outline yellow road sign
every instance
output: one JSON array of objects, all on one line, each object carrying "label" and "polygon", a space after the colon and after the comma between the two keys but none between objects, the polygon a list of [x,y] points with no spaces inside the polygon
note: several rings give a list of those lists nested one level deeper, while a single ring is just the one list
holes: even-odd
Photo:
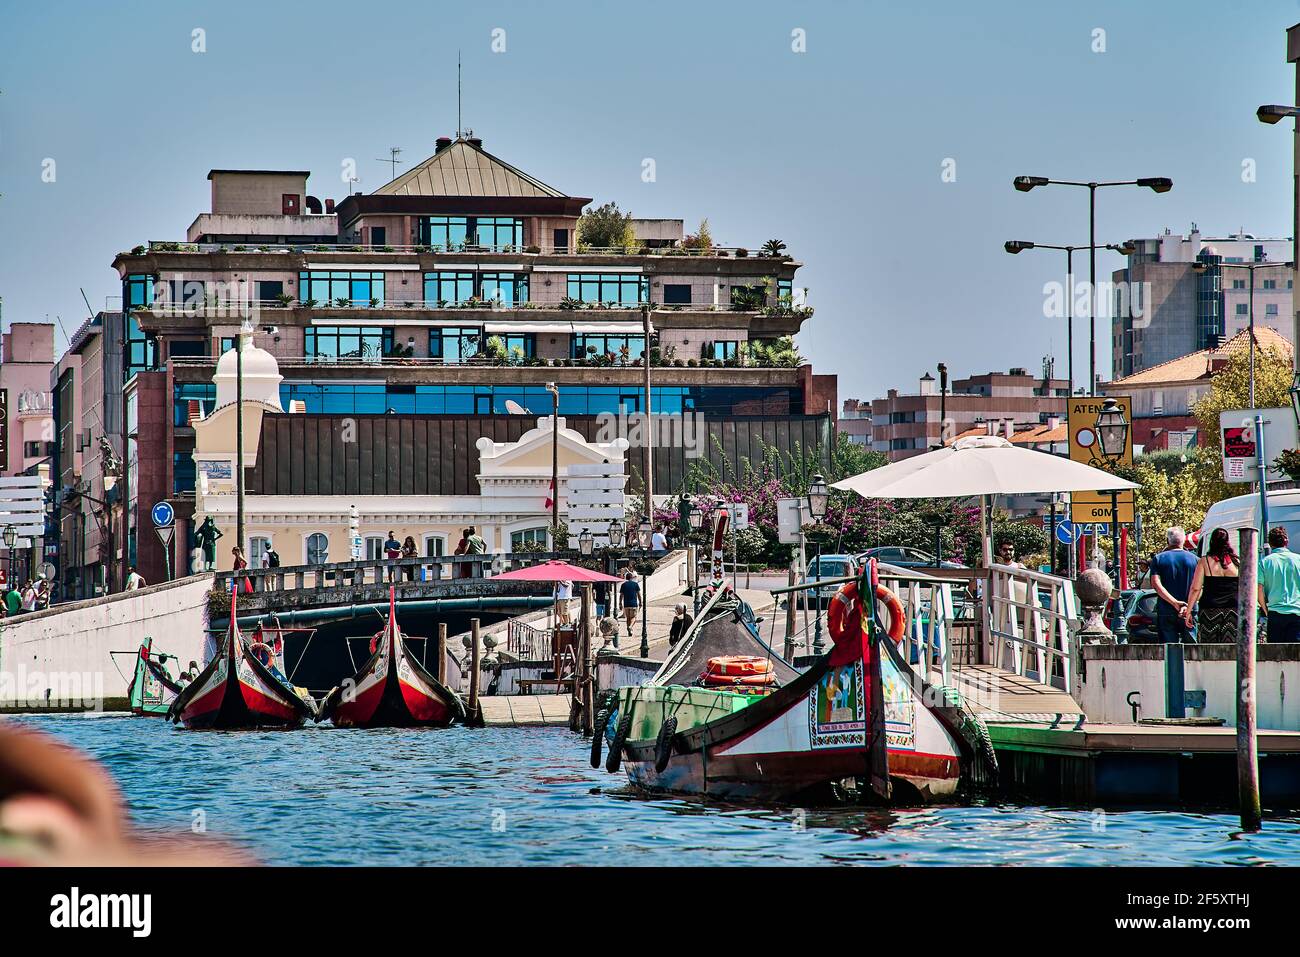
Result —
[{"label": "yellow road sign", "polygon": [[[1130,424],[1124,453],[1113,463],[1103,457],[1095,427],[1096,419],[1106,398],[1114,398],[1124,414],[1126,420],[1132,424],[1132,403],[1130,397],[1110,396],[1106,397],[1073,397],[1068,400],[1069,457],[1074,461],[1110,472],[1114,472],[1114,464],[1131,466],[1133,462],[1132,428]],[[1111,492],[1074,492],[1071,496],[1071,517],[1074,522],[1094,523],[1111,521]],[[1133,490],[1118,492],[1118,521],[1127,524],[1134,522],[1135,501]]]}]

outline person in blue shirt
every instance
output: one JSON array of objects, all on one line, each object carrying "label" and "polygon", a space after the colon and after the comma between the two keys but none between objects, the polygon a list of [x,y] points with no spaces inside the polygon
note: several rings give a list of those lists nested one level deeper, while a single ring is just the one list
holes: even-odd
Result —
[{"label": "person in blue shirt", "polygon": [[1188,598],[1198,561],[1197,556],[1184,548],[1186,533],[1182,528],[1172,527],[1167,530],[1167,549],[1154,556],[1150,564],[1151,582],[1158,595],[1156,621],[1159,640],[1164,643],[1192,643],[1196,641],[1194,629],[1187,624]]},{"label": "person in blue shirt", "polygon": [[1289,549],[1288,532],[1278,525],[1268,531],[1268,543],[1273,551],[1260,562],[1259,579],[1259,600],[1261,608],[1267,614],[1267,642],[1272,643],[1294,643],[1300,640],[1300,556]]},{"label": "person in blue shirt", "polygon": [[632,571],[627,571],[624,582],[620,586],[620,596],[623,608],[628,638],[632,637],[632,631],[641,600],[641,589]]}]

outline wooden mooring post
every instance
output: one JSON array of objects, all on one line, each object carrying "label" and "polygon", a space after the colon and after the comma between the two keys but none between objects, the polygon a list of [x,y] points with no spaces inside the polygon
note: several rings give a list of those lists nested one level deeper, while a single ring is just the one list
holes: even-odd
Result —
[{"label": "wooden mooring post", "polygon": [[439,682],[445,685],[447,669],[446,655],[447,651],[447,623],[443,621],[438,624],[436,644],[436,656],[435,661],[436,665],[435,674]]},{"label": "wooden mooring post", "polygon": [[471,668],[467,709],[471,723],[479,723],[481,719],[479,704],[480,662],[480,623],[478,618],[472,618],[471,623]]},{"label": "wooden mooring post", "polygon": [[1238,782],[1241,826],[1244,831],[1258,831],[1261,826],[1261,806],[1258,763],[1255,695],[1256,677],[1258,597],[1257,576],[1258,548],[1258,531],[1252,527],[1244,527],[1239,530],[1240,571],[1238,587],[1238,610],[1236,739]]},{"label": "wooden mooring post", "polygon": [[[795,593],[791,592],[787,594],[787,601],[785,631],[784,656],[787,662],[792,662],[795,656],[794,637],[796,626],[796,606]],[[795,569],[792,563],[788,571],[788,587],[796,586],[797,578]]]},{"label": "wooden mooring post", "polygon": [[588,582],[580,587],[581,604],[573,696],[570,729],[590,737],[593,727],[590,663],[593,589]]}]

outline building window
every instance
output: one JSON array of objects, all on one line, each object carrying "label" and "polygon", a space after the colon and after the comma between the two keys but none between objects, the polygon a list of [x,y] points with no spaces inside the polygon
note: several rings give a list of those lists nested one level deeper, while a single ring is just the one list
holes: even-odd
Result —
[{"label": "building window", "polygon": [[691,288],[690,284],[664,284],[663,289],[664,303],[672,305],[689,304],[692,302]]},{"label": "building window", "polygon": [[28,441],[23,443],[24,449],[24,458],[32,458],[53,455],[55,451],[55,443],[42,441]]},{"label": "building window", "polygon": [[421,217],[418,221],[418,235],[420,244],[431,246],[438,250],[456,251],[472,247],[481,247],[501,251],[510,251],[521,247],[523,239],[523,220],[515,217],[467,216],[442,216]]},{"label": "building window", "polygon": [[326,563],[328,559],[328,539],[326,535],[318,532],[310,534],[305,541],[305,553],[306,563],[313,565]]},{"label": "building window", "polygon": [[712,345],[712,357],[716,360],[730,360],[735,359],[738,353],[739,342],[735,341],[715,341]]},{"label": "building window", "polygon": [[478,354],[482,330],[477,327],[442,327],[430,330],[429,351],[430,357],[442,359],[446,364],[459,364]]},{"label": "building window", "polygon": [[744,311],[757,310],[765,305],[767,297],[766,289],[762,284],[756,285],[732,285],[730,292],[730,303],[734,310]]},{"label": "building window", "polygon": [[196,468],[194,458],[190,452],[174,452],[173,457],[173,494],[191,494],[195,492],[196,480]]},{"label": "building window", "polygon": [[479,277],[479,297],[485,301],[498,303],[505,306],[509,306],[528,301],[529,294],[528,275],[524,273],[503,272],[484,272]]},{"label": "building window", "polygon": [[208,340],[170,340],[168,346],[169,358],[188,357],[203,357],[207,355]]},{"label": "building window", "polygon": [[266,555],[271,549],[271,539],[266,536],[251,536],[248,541],[247,559],[248,557],[249,567],[256,569],[266,567]]},{"label": "building window", "polygon": [[324,307],[338,304],[340,300],[346,305],[367,309],[371,304],[380,305],[384,303],[385,281],[383,272],[317,271],[305,271],[299,273],[299,297],[302,302],[314,301],[318,306]]},{"label": "building window", "polygon": [[1246,281],[1243,279],[1232,279],[1232,289],[1242,289],[1246,288]]},{"label": "building window", "polygon": [[621,305],[637,305],[648,300],[646,279],[638,274],[568,273],[567,282],[567,297],[586,303],[611,303]]},{"label": "building window", "polygon": [[644,355],[644,336],[585,334],[577,334],[572,337],[572,358],[585,358],[590,355],[604,355],[616,359],[620,358],[635,359]]},{"label": "building window", "polygon": [[366,359],[373,360],[389,354],[393,348],[393,329],[389,327],[349,326],[332,327],[322,326],[306,328],[304,355],[310,361],[330,362],[345,359]]},{"label": "building window", "polygon": [[1264,279],[1263,282],[1263,288],[1267,290],[1277,289],[1277,279]]},{"label": "building window", "polygon": [[537,527],[511,532],[511,551],[518,551],[523,545],[540,544],[544,549],[548,541],[548,531],[546,527]]},{"label": "building window", "polygon": [[137,307],[151,305],[154,300],[154,277],[142,274],[127,275],[123,291],[124,314],[123,357],[123,381],[127,381],[138,372],[157,369],[157,341],[154,335],[141,330],[134,311]]},{"label": "building window", "polygon": [[1238,316],[1248,316],[1248,305],[1245,303],[1237,303],[1235,311]]},{"label": "building window", "polygon": [[426,535],[424,539],[424,555],[427,557],[439,557],[446,554],[446,537],[437,535]]},{"label": "building window", "polygon": [[447,303],[456,304],[467,302],[476,296],[475,274],[470,271],[438,271],[424,274],[424,298],[427,303],[435,303],[440,306]]},{"label": "building window", "polygon": [[553,242],[554,250],[558,252],[569,252],[569,229],[553,229]]},{"label": "building window", "polygon": [[370,228],[370,244],[373,246],[381,246],[386,245],[386,227],[374,226]]},{"label": "building window", "polygon": [[1271,304],[1266,304],[1266,316],[1272,316],[1276,317],[1278,314],[1278,306],[1275,302]]},{"label": "building window", "polygon": [[385,554],[383,546],[385,541],[384,536],[367,536],[365,539],[365,556],[366,560],[378,560],[384,558]]},{"label": "building window", "polygon": [[258,281],[257,285],[258,295],[258,300],[264,302],[273,302],[284,293],[283,281]]},{"label": "building window", "polygon": [[532,358],[535,353],[535,334],[530,333],[524,334],[497,333],[497,337],[501,339],[505,347],[508,356],[514,358],[520,356]]}]

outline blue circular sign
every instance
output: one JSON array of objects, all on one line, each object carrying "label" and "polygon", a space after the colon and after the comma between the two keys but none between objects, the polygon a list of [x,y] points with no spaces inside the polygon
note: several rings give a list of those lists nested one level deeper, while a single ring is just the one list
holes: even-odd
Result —
[{"label": "blue circular sign", "polygon": [[168,502],[162,501],[154,505],[151,512],[152,519],[156,527],[166,527],[172,525],[174,521],[174,510]]},{"label": "blue circular sign", "polygon": [[1082,529],[1078,526],[1068,520],[1063,520],[1056,525],[1056,537],[1062,544],[1069,545],[1074,543]]}]

